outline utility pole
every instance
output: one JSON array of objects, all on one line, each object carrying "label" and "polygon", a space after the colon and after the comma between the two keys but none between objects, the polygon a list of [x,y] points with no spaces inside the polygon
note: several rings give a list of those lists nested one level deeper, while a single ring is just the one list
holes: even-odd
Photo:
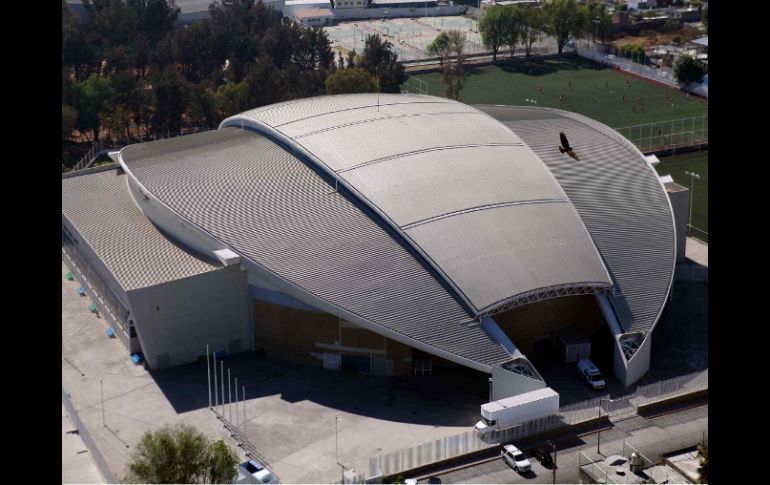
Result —
[{"label": "utility pole", "polygon": [[103,393],[103,378],[98,379],[100,383],[101,403],[103,422],[103,426],[106,427],[105,414],[104,404]]},{"label": "utility pole", "polygon": [[557,451],[556,447],[553,442],[549,440],[550,441],[546,441],[551,448],[554,454],[553,459],[553,478],[552,483],[556,485],[556,480],[557,458]]},{"label": "utility pole", "polygon": [[[597,453],[601,455],[600,448],[601,433],[601,429],[600,427],[598,431],[597,442]],[[602,415],[602,402],[605,401],[610,402],[610,399],[602,398],[604,399],[600,399],[599,404],[599,416],[601,419]]]}]

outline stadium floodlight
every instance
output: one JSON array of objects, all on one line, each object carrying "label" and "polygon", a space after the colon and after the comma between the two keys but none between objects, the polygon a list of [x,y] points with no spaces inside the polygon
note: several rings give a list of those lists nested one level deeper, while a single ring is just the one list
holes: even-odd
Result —
[{"label": "stadium floodlight", "polygon": [[685,175],[689,176],[691,180],[690,181],[690,198],[689,211],[688,232],[692,226],[691,222],[692,220],[692,203],[693,199],[694,179],[700,180],[700,175],[694,172],[685,171]]}]

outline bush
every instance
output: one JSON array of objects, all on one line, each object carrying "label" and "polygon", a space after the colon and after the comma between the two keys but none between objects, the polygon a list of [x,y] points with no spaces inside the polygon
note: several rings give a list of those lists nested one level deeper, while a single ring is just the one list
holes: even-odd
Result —
[{"label": "bush", "polygon": [[702,65],[694,58],[688,55],[681,55],[675,60],[673,68],[675,77],[680,84],[687,84],[701,81],[704,75],[704,70]]}]

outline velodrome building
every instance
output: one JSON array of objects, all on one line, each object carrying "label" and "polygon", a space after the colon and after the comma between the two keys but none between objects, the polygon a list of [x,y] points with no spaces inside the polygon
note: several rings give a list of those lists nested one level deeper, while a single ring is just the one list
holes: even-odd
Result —
[{"label": "velodrome building", "polygon": [[[229,118],[211,132],[127,146],[113,155],[115,165],[66,174],[62,179],[62,252],[64,260],[130,353],[141,353],[151,369],[194,362],[209,348],[222,354],[254,351],[293,362],[374,374],[411,374],[417,366],[464,366],[493,375],[495,399],[547,386],[527,357],[552,341],[553,332],[568,327],[587,336],[607,327],[613,338],[614,374],[628,386],[649,370],[652,334],[670,295],[677,255],[677,231],[667,190],[639,150],[615,131],[584,116],[558,110],[530,107],[470,106],[442,98],[419,95],[358,94],[310,98],[261,107]],[[565,132],[580,161],[559,152],[559,132]]]}]

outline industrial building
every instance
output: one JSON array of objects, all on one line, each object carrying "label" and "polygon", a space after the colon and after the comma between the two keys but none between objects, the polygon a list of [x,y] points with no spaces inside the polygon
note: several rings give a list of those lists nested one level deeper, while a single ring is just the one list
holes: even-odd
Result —
[{"label": "industrial building", "polygon": [[[470,106],[447,99],[420,95],[360,94],[301,99],[258,108],[226,119],[215,131],[128,146],[112,155],[117,165],[64,175],[62,182],[62,250],[64,259],[130,353],[141,353],[151,369],[193,362],[208,348],[221,354],[251,351],[329,369],[393,376],[462,365],[494,376],[494,400],[547,386],[526,355],[538,352],[558,333],[585,336],[607,327],[613,336],[615,375],[628,386],[649,369],[651,335],[669,298],[677,254],[677,237],[671,203],[662,182],[640,151],[615,131],[582,115],[540,107]],[[566,133],[579,161],[559,152],[559,132]]]}]

